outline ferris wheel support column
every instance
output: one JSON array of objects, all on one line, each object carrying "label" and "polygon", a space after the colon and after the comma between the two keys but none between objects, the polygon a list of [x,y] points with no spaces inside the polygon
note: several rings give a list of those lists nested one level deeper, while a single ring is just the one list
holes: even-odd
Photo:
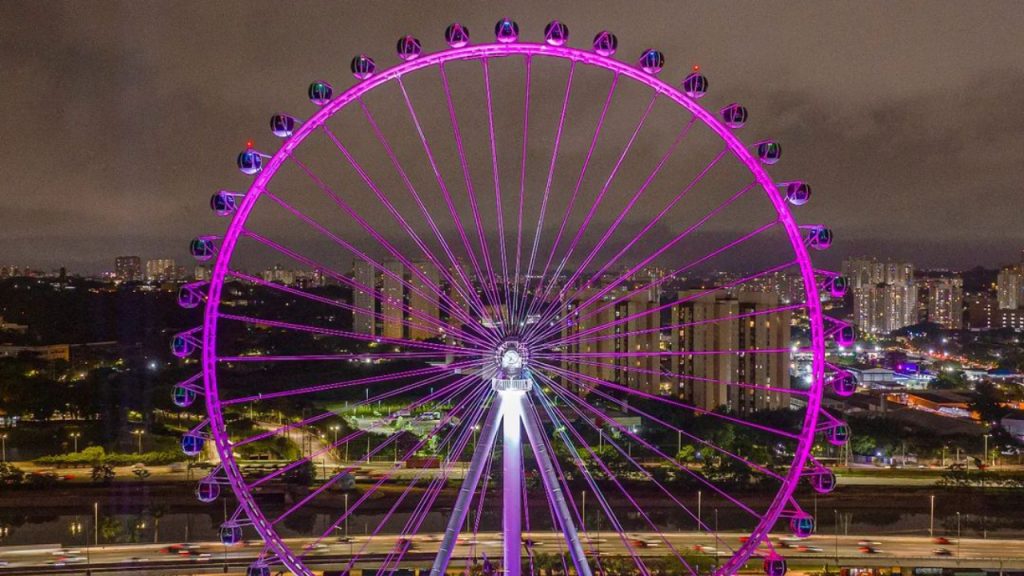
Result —
[{"label": "ferris wheel support column", "polygon": [[504,390],[498,393],[501,405],[503,424],[503,443],[502,447],[503,461],[502,481],[503,491],[503,529],[504,573],[509,576],[517,576],[521,574],[522,524],[522,466],[521,421],[524,415],[523,404],[525,391],[520,390]]},{"label": "ferris wheel support column", "polygon": [[493,449],[496,439],[498,428],[498,424],[502,416],[502,403],[500,397],[490,408],[482,428],[480,441],[476,448],[465,476],[446,528],[445,534],[439,547],[437,556],[431,569],[430,576],[441,576],[445,574],[459,534],[462,527],[486,462]]},{"label": "ferris wheel support column", "polygon": [[574,565],[579,576],[593,576],[586,558],[580,539],[579,533],[574,523],[553,463],[552,456],[548,451],[541,427],[537,417],[537,413],[533,408],[531,400],[525,399],[529,406],[522,410],[522,421],[530,444],[534,453],[548,499],[552,503],[557,521],[569,546],[569,553]]}]

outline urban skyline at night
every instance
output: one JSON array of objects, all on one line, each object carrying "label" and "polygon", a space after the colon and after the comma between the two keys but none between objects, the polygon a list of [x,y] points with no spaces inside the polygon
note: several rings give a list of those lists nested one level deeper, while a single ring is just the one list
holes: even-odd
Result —
[{"label": "urban skyline at night", "polygon": [[0,152],[6,167],[0,216],[0,576],[220,573],[243,576],[1020,576],[1024,557],[1024,235],[1019,210],[1024,191],[1023,11],[1012,1],[845,3],[839,1],[560,3],[238,1],[60,3],[17,1],[0,4],[3,83]]}]

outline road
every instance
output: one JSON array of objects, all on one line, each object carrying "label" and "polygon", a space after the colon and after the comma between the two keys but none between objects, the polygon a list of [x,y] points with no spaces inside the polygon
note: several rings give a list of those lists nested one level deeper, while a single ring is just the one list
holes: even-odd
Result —
[{"label": "road", "polygon": [[[937,544],[923,537],[817,536],[798,541],[779,535],[771,537],[776,550],[788,558],[791,566],[835,564],[837,556],[842,566],[953,566],[1014,569],[1024,569],[1024,546],[1020,540],[964,539],[959,543]],[[181,551],[169,550],[167,545],[128,545],[69,550],[53,546],[21,547],[17,549],[0,548],[0,575],[52,574],[84,574],[86,563],[95,574],[103,571],[137,574],[194,574],[201,571],[223,573],[225,561],[238,572],[261,551],[261,546],[256,541],[229,548],[214,542],[195,543]],[[670,533],[667,543],[650,533],[629,534],[628,541],[640,556],[657,557],[672,555],[669,544],[678,551],[694,555],[707,567],[714,566],[716,552],[723,557],[740,544],[740,534],[724,534],[720,543],[706,533]],[[336,537],[308,552],[308,562],[321,568],[343,568],[352,553],[362,553],[361,566],[372,566],[397,546],[396,536],[390,535],[369,539],[358,535],[343,543]],[[453,558],[460,560],[485,553],[492,558],[501,557],[501,538],[499,533],[484,533],[474,539],[461,537]],[[441,534],[425,534],[412,537],[406,566],[430,564]],[[590,533],[591,539],[584,544],[591,554],[617,556],[626,555],[625,545],[616,535]],[[546,532],[527,534],[533,553],[559,553],[565,546],[561,535]],[[290,544],[299,550],[308,541],[294,540]],[[938,548],[946,549],[949,555],[937,555]],[[868,542],[873,552],[866,552],[864,542]]]}]

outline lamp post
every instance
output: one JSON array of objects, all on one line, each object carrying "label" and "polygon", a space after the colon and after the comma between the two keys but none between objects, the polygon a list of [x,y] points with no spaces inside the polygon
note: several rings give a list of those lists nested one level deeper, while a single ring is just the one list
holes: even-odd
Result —
[{"label": "lamp post", "polygon": [[696,496],[698,496],[697,501],[697,521],[698,527],[697,525],[698,532],[702,532],[702,523],[701,519],[702,505],[702,493],[699,489]]},{"label": "lamp post", "polygon": [[834,508],[834,516],[835,522],[834,526],[835,540],[834,538],[835,546],[835,557],[837,570],[839,566],[839,553],[838,549],[839,545],[839,532],[838,511]]},{"label": "lamp post", "polygon": [[138,440],[137,449],[137,453],[140,454],[142,453],[142,438],[145,433],[145,431],[141,429],[132,430],[132,434],[136,435]]},{"label": "lamp post", "polygon": [[0,444],[2,444],[2,459],[0,461],[5,462],[7,461],[6,452],[6,440],[9,435],[5,433],[0,435]]},{"label": "lamp post", "polygon": [[[715,534],[717,538],[719,534],[718,509],[716,506],[714,509],[714,518]],[[719,554],[718,549],[719,548],[715,547],[715,565],[717,570],[719,562]]]},{"label": "lamp post", "polygon": [[81,435],[80,433],[74,432],[76,433],[71,433],[70,436],[72,438],[74,445],[74,452],[77,453],[78,451],[78,439]]},{"label": "lamp post", "polygon": [[585,489],[582,492],[581,519],[581,530],[586,534],[586,497],[587,493]]},{"label": "lamp post", "polygon": [[983,435],[984,443],[984,452],[982,460],[983,464],[987,462],[989,458],[988,444],[988,440],[991,435],[987,433]]},{"label": "lamp post", "polygon": [[336,425],[332,425],[331,424],[330,429],[333,433],[333,440],[334,450],[338,449],[336,448],[338,433],[340,426]]},{"label": "lamp post", "polygon": [[934,519],[935,501],[935,497],[933,493],[930,497],[930,514],[929,533],[929,537],[934,537]]},{"label": "lamp post", "polygon": [[961,514],[958,510],[956,513],[957,525],[957,559],[959,563],[961,545]]},{"label": "lamp post", "polygon": [[98,502],[94,502],[94,545],[98,547],[98,539],[99,535],[98,522],[99,515],[98,514]]}]

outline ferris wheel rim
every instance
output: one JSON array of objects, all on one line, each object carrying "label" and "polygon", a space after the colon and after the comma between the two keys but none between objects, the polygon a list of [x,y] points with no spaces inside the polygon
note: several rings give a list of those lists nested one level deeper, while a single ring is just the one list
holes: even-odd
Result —
[{"label": "ferris wheel rim", "polygon": [[789,469],[766,514],[752,531],[750,536],[721,568],[719,573],[730,574],[747,561],[781,516],[802,477],[815,438],[825,377],[825,334],[816,273],[798,226],[772,178],[739,138],[710,112],[676,87],[629,63],[582,49],[529,42],[503,43],[496,42],[443,50],[406,61],[356,83],[324,105],[289,137],[270,158],[249,188],[221,241],[220,252],[213,268],[203,321],[202,368],[206,405],[213,442],[223,465],[223,470],[242,508],[267,545],[290,570],[300,574],[312,574],[302,561],[296,558],[270,525],[245,485],[226,434],[217,381],[216,336],[223,284],[230,275],[229,264],[250,212],[282,165],[303,142],[329,119],[368,92],[417,70],[443,66],[448,62],[480,60],[520,55],[546,57],[580,63],[603,69],[647,86],[664,95],[698,119],[721,139],[735,158],[749,171],[770,201],[787,236],[803,281],[809,320],[812,358],[810,391],[797,447]]}]

